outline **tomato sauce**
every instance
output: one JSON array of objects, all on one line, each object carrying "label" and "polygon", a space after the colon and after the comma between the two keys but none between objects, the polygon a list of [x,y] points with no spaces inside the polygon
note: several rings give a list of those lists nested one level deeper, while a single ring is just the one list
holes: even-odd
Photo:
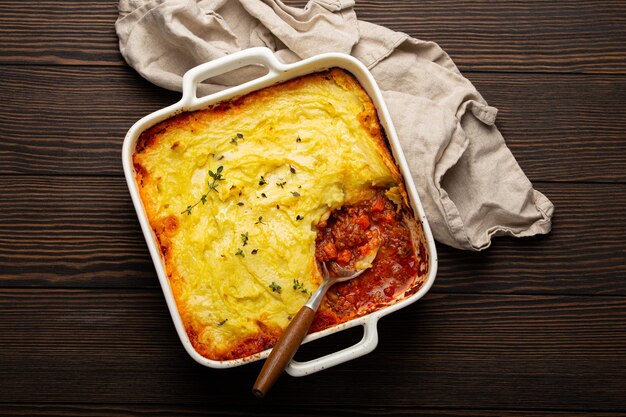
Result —
[{"label": "tomato sauce", "polygon": [[419,263],[409,230],[398,207],[380,191],[375,197],[351,206],[344,207],[331,214],[328,220],[318,225],[318,235],[316,241],[316,260],[320,262],[333,261],[345,268],[353,268],[356,261],[378,245],[379,251],[371,267],[358,277],[352,280],[336,284],[329,289],[312,325],[310,332],[317,331],[348,320],[354,317],[366,314],[380,305],[388,304],[408,290],[413,283],[419,269]]}]

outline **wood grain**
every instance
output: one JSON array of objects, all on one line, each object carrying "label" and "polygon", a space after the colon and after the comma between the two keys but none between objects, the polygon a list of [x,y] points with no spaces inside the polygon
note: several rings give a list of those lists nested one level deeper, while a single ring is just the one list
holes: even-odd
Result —
[{"label": "wood grain", "polygon": [[[0,195],[7,197],[0,200],[0,285],[6,287],[41,286],[58,287],[154,287],[158,285],[145,243],[141,234],[124,180],[120,178],[3,176],[0,180]],[[550,235],[524,239],[497,238],[492,248],[482,253],[469,253],[438,245],[440,266],[434,292],[454,292],[590,294],[626,295],[626,251],[623,234],[626,229],[626,185],[541,183],[537,185],[556,205],[554,229]]]},{"label": "wood grain", "polygon": [[[155,87],[142,79],[129,68],[56,67],[52,68],[0,67],[0,152],[0,174],[24,173],[29,174],[121,175],[121,145],[127,130],[143,116],[177,101],[180,94]],[[626,109],[622,101],[626,94],[626,77],[569,75],[473,74],[470,78],[492,106],[499,107],[498,125],[522,167],[532,181],[595,181],[626,182]]]},{"label": "wood grain", "polygon": [[[121,58],[114,27],[118,0],[0,1],[0,415],[133,416],[280,416],[373,415],[478,416],[626,416],[626,110],[626,9],[622,0],[418,1],[357,0],[358,17],[441,45],[492,106],[499,107],[498,126],[528,177],[557,205],[552,234],[526,239],[499,238],[484,253],[469,253],[439,246],[440,270],[434,287],[424,299],[381,320],[379,346],[372,354],[306,378],[282,378],[267,398],[260,402],[249,393],[262,363],[226,370],[205,369],[188,357],[176,335],[128,195],[121,167],[121,145],[128,128],[142,116],[177,101],[180,94],[159,89],[137,75]],[[360,340],[359,327],[303,346],[296,356],[299,361],[315,358]],[[305,0],[286,2],[303,8]]]},{"label": "wood grain", "polygon": [[22,286],[117,286],[126,287],[159,285],[138,223],[124,178],[20,177],[0,177],[0,195],[5,196],[0,201],[0,284]]},{"label": "wood grain", "polygon": [[305,417],[352,416],[414,416],[418,414],[422,417],[525,417],[529,415],[536,417],[625,417],[626,413],[616,412],[591,412],[528,410],[513,411],[509,410],[473,410],[469,409],[461,410],[440,409],[416,407],[404,408],[386,408],[382,406],[378,408],[317,407],[304,410],[300,407],[273,407],[271,411],[261,403],[251,407],[237,409],[198,405],[185,406],[181,405],[114,404],[0,404],[0,415],[15,416],[23,416],[54,417],[59,416],[86,417],[136,417],[149,415],[159,417],[179,416],[184,417],[207,416],[242,416],[252,414],[259,417],[280,416],[291,417],[296,416]]},{"label": "wood grain", "polygon": [[626,106],[618,104],[626,99],[626,78],[622,77],[579,75],[522,75],[468,74],[469,78],[489,103],[499,109],[497,124],[509,147],[531,181],[626,181]]},{"label": "wood grain", "polygon": [[[277,384],[270,395],[261,403],[250,394],[250,387],[260,369],[260,362],[228,370],[207,369],[197,364],[187,356],[175,333],[159,291],[33,290],[0,290],[0,403],[39,402],[176,404],[202,404],[240,411],[257,406],[266,411],[291,403],[303,407],[332,407],[338,403],[333,395],[310,395],[322,386],[327,393],[343,393],[340,406],[353,409],[429,407],[472,408],[477,404],[486,409],[514,409],[523,405],[524,409],[618,411],[626,408],[626,297],[575,297],[432,294],[415,304],[388,316],[379,323],[380,345],[372,354],[326,371],[303,378],[286,378]],[[313,354],[319,350],[320,341],[305,346]]]},{"label": "wood grain", "polygon": [[477,0],[469,2],[460,2],[452,0],[417,2],[410,0],[389,2],[384,0],[357,1],[357,12],[360,19],[378,23],[420,39],[437,42],[453,59],[462,71],[576,72],[625,74],[626,66],[623,44],[626,40],[626,10],[621,0],[607,1],[595,0],[591,1],[563,0],[552,2],[537,0],[511,2],[507,1]]},{"label": "wood grain", "polygon": [[[626,11],[621,0],[606,1],[594,0],[563,0],[556,2],[537,0],[526,0],[513,2],[482,0],[463,2],[450,0],[429,2],[372,0],[361,0],[356,3],[356,13],[360,19],[383,25],[421,39],[439,43],[464,71],[480,71],[626,73],[626,53],[622,45],[626,42]],[[51,2],[27,1],[14,2],[3,0],[0,4],[0,63],[56,64],[125,65],[118,51],[114,27],[117,16],[116,0]],[[287,2],[302,7],[305,1]]]},{"label": "wood grain", "polygon": [[44,64],[69,65],[81,64],[100,65],[125,65],[118,48],[114,25],[118,13],[116,0],[98,1],[26,1],[14,2],[3,0],[0,3],[0,63],[7,64],[24,63],[38,65]]}]

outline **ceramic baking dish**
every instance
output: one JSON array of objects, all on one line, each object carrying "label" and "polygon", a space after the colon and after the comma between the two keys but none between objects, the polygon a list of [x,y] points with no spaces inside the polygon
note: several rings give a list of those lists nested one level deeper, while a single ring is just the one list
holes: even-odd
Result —
[{"label": "ceramic baking dish", "polygon": [[[164,262],[154,233],[147,218],[135,179],[132,157],[138,139],[143,132],[157,123],[183,112],[203,108],[300,76],[334,67],[343,68],[354,75],[368,94],[376,107],[380,121],[388,139],[392,153],[403,177],[415,218],[421,225],[428,258],[428,270],[424,282],[417,292],[390,305],[363,316],[309,335],[305,338],[304,343],[356,326],[363,326],[364,333],[362,339],[354,345],[319,358],[305,362],[292,361],[285,370],[292,376],[307,375],[369,353],[376,347],[378,340],[377,323],[380,318],[420,299],[432,286],[437,271],[437,257],[434,241],[407,164],[381,93],[373,77],[362,63],[349,55],[337,53],[323,54],[291,64],[284,64],[278,61],[268,48],[251,48],[198,66],[188,71],[183,78],[183,95],[179,102],[146,116],[134,124],[125,137],[122,154],[124,171],[131,197],[157,273],[170,312],[178,334],[186,350],[194,360],[203,365],[214,368],[225,368],[237,366],[268,357],[268,350],[240,359],[220,361],[205,358],[194,349],[182,323],[164,266]],[[197,92],[200,83],[209,78],[251,65],[265,67],[268,72],[264,76],[207,96],[199,98]]]}]

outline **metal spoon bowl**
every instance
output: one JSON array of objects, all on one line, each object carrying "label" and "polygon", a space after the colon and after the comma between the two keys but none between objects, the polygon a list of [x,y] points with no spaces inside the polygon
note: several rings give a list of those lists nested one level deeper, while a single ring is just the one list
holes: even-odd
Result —
[{"label": "metal spoon bowl", "polygon": [[304,306],[309,308],[316,312],[324,296],[329,288],[336,283],[350,280],[359,276],[368,269],[367,268],[356,271],[342,268],[335,262],[331,262],[331,269],[333,272],[332,276],[329,272],[326,262],[321,263],[323,275],[323,281],[319,288],[314,292]]}]

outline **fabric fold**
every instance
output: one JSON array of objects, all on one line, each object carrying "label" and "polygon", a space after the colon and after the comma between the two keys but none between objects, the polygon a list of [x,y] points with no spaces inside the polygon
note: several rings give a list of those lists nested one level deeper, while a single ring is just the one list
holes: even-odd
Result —
[{"label": "fabric fold", "polygon": [[[122,55],[143,77],[164,88],[181,91],[182,75],[190,68],[246,48],[261,46],[270,48],[281,61],[288,63],[326,52],[341,52],[353,55],[368,67],[382,90],[435,238],[440,242],[460,249],[481,250],[489,247],[492,238],[499,235],[530,236],[550,232],[554,206],[544,195],[534,189],[507,146],[495,125],[497,109],[488,105],[469,80],[463,77],[451,58],[436,43],[412,38],[403,33],[357,19],[353,0],[312,0],[303,8],[290,7],[278,0],[155,0],[149,1],[121,0],[116,28]],[[258,75],[259,68],[249,67],[209,80],[203,84],[202,94],[208,94],[246,81]]]}]

